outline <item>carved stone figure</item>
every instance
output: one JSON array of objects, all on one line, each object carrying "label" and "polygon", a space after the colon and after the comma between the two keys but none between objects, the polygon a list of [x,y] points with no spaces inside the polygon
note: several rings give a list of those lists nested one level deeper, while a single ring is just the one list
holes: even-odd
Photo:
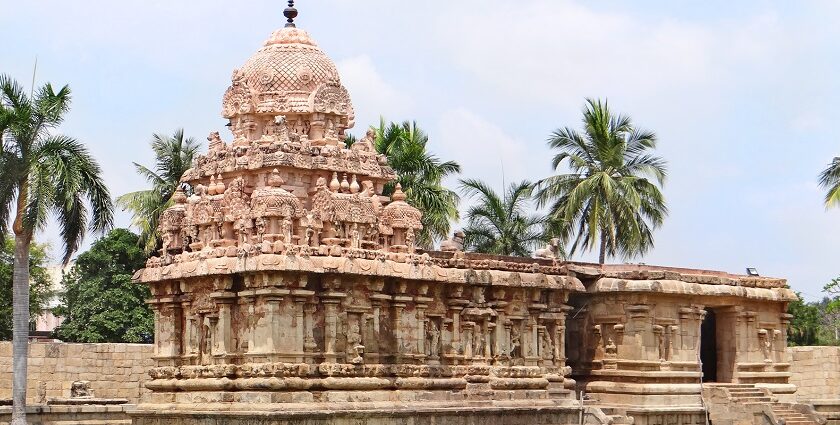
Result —
[{"label": "carved stone figure", "polygon": [[93,392],[91,389],[91,385],[90,381],[83,380],[81,381],[75,381],[71,383],[71,389],[70,398],[93,398]]},{"label": "carved stone figure", "polygon": [[519,348],[521,345],[521,334],[518,326],[514,326],[511,328],[510,339],[510,343],[508,348],[507,353],[510,357],[521,357]]},{"label": "carved stone figure", "polygon": [[537,249],[534,255],[537,258],[558,259],[560,252],[560,242],[559,238],[552,238],[545,248]]},{"label": "carved stone figure", "polygon": [[444,252],[448,252],[463,251],[463,243],[465,235],[463,231],[458,230],[454,232],[452,237],[450,239],[442,241],[440,244],[440,250]]},{"label": "carved stone figure", "polygon": [[441,334],[440,330],[438,326],[434,320],[429,320],[427,328],[427,335],[428,343],[427,350],[426,354],[434,358],[438,357],[440,353],[440,338]]},{"label": "carved stone figure", "polygon": [[362,355],[364,351],[364,346],[361,345],[362,339],[360,328],[358,321],[353,320],[349,322],[347,332],[347,353],[352,357],[351,363],[358,364],[363,363],[363,359]]},{"label": "carved stone figure", "polygon": [[541,333],[540,346],[540,354],[542,358],[546,360],[550,360],[554,358],[554,345],[551,340],[551,337],[548,331],[546,331]]}]

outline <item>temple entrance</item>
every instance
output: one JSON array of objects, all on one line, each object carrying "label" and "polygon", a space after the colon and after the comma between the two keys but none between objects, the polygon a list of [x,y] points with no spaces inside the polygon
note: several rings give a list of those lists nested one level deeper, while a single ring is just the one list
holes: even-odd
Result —
[{"label": "temple entrance", "polygon": [[706,315],[701,325],[700,340],[700,359],[702,364],[703,382],[718,382],[717,366],[718,362],[717,349],[717,323],[715,312],[711,309],[706,309]]}]

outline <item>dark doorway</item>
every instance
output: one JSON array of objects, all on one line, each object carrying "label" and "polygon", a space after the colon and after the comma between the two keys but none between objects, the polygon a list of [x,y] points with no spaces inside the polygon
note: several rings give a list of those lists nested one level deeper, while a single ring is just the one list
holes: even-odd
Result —
[{"label": "dark doorway", "polygon": [[716,320],[714,311],[710,309],[706,309],[706,315],[701,325],[700,346],[700,359],[702,363],[703,382],[717,382],[717,357],[716,334]]}]

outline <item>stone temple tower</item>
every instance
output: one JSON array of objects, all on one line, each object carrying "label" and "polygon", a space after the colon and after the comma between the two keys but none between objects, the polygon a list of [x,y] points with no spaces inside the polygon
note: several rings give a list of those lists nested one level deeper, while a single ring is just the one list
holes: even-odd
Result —
[{"label": "stone temple tower", "polygon": [[273,33],[233,76],[222,100],[222,116],[228,120],[233,139],[226,141],[217,133],[210,133],[208,149],[181,178],[186,190],[179,190],[159,222],[164,247],[134,279],[151,287],[156,320],[155,361],[147,386],[152,392],[136,412],[135,424],[205,424],[197,412],[209,412],[227,423],[292,423],[289,415],[318,412],[342,415],[364,406],[374,408],[378,403],[411,402],[404,415],[429,416],[417,408],[444,408],[471,398],[493,400],[495,392],[558,410],[551,415],[575,415],[567,409],[569,391],[564,388],[564,321],[568,292],[581,288],[578,279],[559,275],[561,268],[552,260],[515,261],[475,259],[455,248],[445,253],[420,252],[413,240],[421,228],[421,212],[407,203],[398,184],[390,198],[381,194],[396,178],[385,157],[375,152],[373,131],[348,148],[344,145],[345,132],[355,124],[351,99],[333,63],[306,32],[294,26],[295,9],[285,10],[290,23]]},{"label": "stone temple tower", "polygon": [[[399,185],[381,195],[397,179],[386,158],[375,151],[373,131],[349,147],[344,144],[346,131],[354,126],[354,107],[334,64],[309,35],[294,25],[297,12],[290,1],[286,26],[276,31],[233,75],[221,102],[232,136],[210,133],[208,151],[196,157],[160,221],[162,248],[133,279],[150,287],[155,318],[154,364],[145,387],[150,391],[131,414],[135,425],[231,425],[446,423],[543,424],[614,423],[599,409],[572,400],[572,390],[584,390],[605,406],[636,418],[636,425],[704,423],[706,410],[700,397],[702,371],[700,342],[718,336],[717,379],[723,382],[766,383],[790,391],[781,358],[787,317],[783,312],[792,295],[783,280],[729,275],[725,273],[635,265],[610,266],[559,262],[550,246],[533,259],[466,253],[455,237],[436,252],[415,247],[415,237],[422,228],[420,211],[408,204]],[[719,332],[701,331],[707,310],[717,314]],[[680,405],[678,413],[662,408]]]}]

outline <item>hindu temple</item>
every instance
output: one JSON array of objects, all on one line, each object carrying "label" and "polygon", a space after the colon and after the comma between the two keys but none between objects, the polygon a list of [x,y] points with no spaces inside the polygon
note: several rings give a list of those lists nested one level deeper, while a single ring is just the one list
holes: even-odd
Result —
[{"label": "hindu temple", "polygon": [[[600,265],[560,261],[549,248],[533,258],[491,256],[464,251],[457,238],[443,243],[440,251],[421,249],[414,239],[422,228],[420,211],[409,204],[398,184],[389,197],[382,191],[397,178],[384,156],[375,152],[372,131],[348,148],[342,141],[354,124],[354,106],[334,63],[308,33],[296,26],[297,11],[292,5],[284,11],[288,20],[233,74],[220,109],[231,134],[210,133],[208,149],[180,179],[190,192],[179,191],[159,222],[164,247],[134,278],[151,288],[155,322],[154,366],[149,372],[148,395],[131,414],[135,425],[272,424],[588,424],[701,425],[719,413],[739,418],[779,418],[796,411],[786,352],[787,303],[796,298],[783,279],[644,265]],[[788,419],[811,420],[806,411]]]}]

